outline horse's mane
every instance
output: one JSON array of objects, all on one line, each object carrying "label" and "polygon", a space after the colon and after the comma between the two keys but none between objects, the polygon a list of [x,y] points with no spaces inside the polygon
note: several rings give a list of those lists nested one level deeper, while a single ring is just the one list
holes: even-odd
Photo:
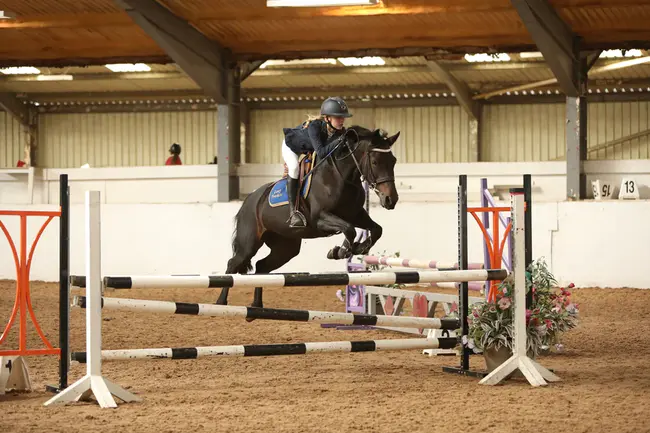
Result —
[{"label": "horse's mane", "polygon": [[372,130],[358,125],[353,125],[347,128],[349,130],[354,130],[358,136],[360,140],[369,142],[369,145],[372,145],[374,138],[378,130],[381,137],[385,138],[389,137],[387,131],[380,129],[376,129]]},{"label": "horse's mane", "polygon": [[359,125],[353,125],[351,126],[346,129],[353,130],[357,133],[360,138],[363,138],[370,139],[374,133],[375,132],[371,130]]}]

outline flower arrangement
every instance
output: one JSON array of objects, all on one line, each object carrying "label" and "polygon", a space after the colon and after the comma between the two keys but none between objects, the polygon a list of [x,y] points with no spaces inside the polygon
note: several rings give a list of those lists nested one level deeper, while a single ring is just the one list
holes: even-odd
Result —
[{"label": "flower arrangement", "polygon": [[[557,350],[561,350],[560,338],[563,333],[577,326],[579,309],[571,299],[570,289],[574,287],[572,283],[566,288],[558,288],[556,281],[544,262],[541,258],[531,264],[526,275],[526,291],[533,291],[533,305],[526,312],[527,338],[527,352],[533,357],[554,346]],[[511,352],[513,348],[514,320],[514,281],[510,276],[498,286],[496,303],[480,302],[473,305],[468,316],[469,331],[468,338],[464,338],[463,344],[477,353],[504,348]]]}]

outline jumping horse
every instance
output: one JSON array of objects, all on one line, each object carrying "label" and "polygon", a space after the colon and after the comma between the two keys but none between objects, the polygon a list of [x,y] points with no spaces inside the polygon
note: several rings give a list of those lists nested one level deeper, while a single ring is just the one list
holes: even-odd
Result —
[{"label": "jumping horse", "polygon": [[[382,235],[382,227],[373,220],[364,208],[365,192],[362,183],[364,179],[378,196],[383,208],[393,210],[398,200],[394,179],[394,167],[397,161],[391,150],[401,132],[390,137],[381,129],[371,130],[356,125],[348,128],[336,147],[327,157],[314,162],[310,174],[310,189],[305,199],[302,185],[299,191],[300,209],[307,220],[307,227],[289,227],[289,206],[272,206],[269,202],[269,195],[277,182],[267,183],[247,196],[235,217],[235,227],[232,244],[233,256],[228,262],[226,274],[236,273],[245,274],[252,270],[251,260],[265,243],[270,249],[270,254],[255,263],[255,274],[269,273],[281,267],[300,253],[302,239],[324,238],[343,232],[345,239],[342,244],[331,249],[327,254],[328,259],[345,259],[355,255],[366,255]],[[252,307],[263,307],[262,288],[255,289]],[[355,242],[356,228],[369,230],[369,236],[362,242]],[[227,305],[229,288],[223,288],[216,304]]]}]

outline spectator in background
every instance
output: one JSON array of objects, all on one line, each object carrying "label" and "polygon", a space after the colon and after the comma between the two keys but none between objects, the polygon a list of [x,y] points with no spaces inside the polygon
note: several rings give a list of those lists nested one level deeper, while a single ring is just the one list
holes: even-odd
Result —
[{"label": "spectator in background", "polygon": [[181,151],[181,147],[179,144],[175,143],[170,147],[169,151],[171,155],[166,161],[165,165],[182,165],[182,162],[179,155],[180,155]]}]

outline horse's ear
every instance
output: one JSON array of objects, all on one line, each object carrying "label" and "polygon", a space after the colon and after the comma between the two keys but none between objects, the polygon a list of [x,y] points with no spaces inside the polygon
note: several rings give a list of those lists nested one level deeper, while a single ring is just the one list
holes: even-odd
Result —
[{"label": "horse's ear", "polygon": [[387,138],[386,140],[390,143],[390,147],[391,146],[396,142],[400,135],[400,131],[399,131],[394,135],[392,136]]}]

